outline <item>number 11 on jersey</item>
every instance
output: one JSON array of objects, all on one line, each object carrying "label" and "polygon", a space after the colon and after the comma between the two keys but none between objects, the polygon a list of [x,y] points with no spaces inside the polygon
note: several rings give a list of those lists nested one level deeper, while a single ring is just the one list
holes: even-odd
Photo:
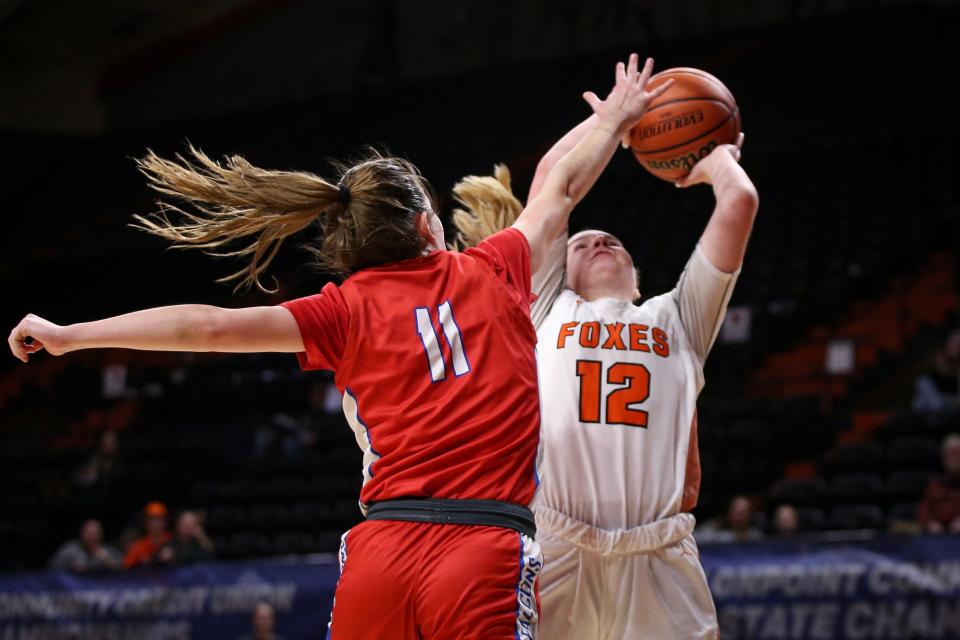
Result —
[{"label": "number 11 on jersey", "polygon": [[[429,369],[432,382],[438,382],[446,379],[446,367],[440,345],[440,341],[436,331],[429,309],[425,307],[415,307],[416,327],[428,360]],[[450,349],[454,375],[458,377],[470,372],[470,366],[466,354],[461,333],[453,314],[453,308],[448,300],[438,306],[438,315],[444,336]]]}]

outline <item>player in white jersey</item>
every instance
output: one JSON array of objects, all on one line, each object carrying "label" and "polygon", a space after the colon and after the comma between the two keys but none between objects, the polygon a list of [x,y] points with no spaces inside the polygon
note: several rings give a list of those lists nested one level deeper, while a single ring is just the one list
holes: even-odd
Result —
[{"label": "player in white jersey", "polygon": [[[542,635],[549,640],[718,638],[716,613],[691,533],[695,523],[691,513],[699,487],[699,461],[696,450],[696,399],[704,384],[703,365],[720,325],[741,264],[758,205],[757,191],[739,164],[741,138],[736,145],[721,146],[697,164],[680,186],[712,184],[717,206],[674,289],[638,305],[637,274],[631,256],[614,236],[598,230],[557,238],[551,255],[534,276],[534,287],[539,296],[532,313],[538,332],[538,355],[542,401],[542,487],[535,506],[539,540],[546,563],[541,577]],[[497,182],[470,177],[454,190],[469,211],[458,213],[455,223],[464,231],[480,209],[496,210]],[[596,124],[592,117],[570,132],[542,159],[528,197],[534,197],[552,163]]]}]

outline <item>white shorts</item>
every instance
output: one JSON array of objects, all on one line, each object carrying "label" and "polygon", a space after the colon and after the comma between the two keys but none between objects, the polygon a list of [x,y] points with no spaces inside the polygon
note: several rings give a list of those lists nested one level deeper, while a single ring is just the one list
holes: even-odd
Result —
[{"label": "white shorts", "polygon": [[540,577],[541,615],[541,639],[546,640],[660,640],[717,639],[719,635],[716,611],[699,558],[697,546],[691,534],[695,521],[692,515],[684,513],[629,530],[606,531],[578,521],[549,508],[537,507],[538,540],[542,549],[545,565]]}]

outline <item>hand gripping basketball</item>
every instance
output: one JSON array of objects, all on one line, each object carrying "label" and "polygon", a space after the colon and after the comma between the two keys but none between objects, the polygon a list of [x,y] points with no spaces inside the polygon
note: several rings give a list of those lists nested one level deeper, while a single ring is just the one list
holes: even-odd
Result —
[{"label": "hand gripping basketball", "polygon": [[718,165],[732,157],[733,161],[740,162],[745,135],[742,131],[737,137],[735,144],[729,144],[719,145],[708,155],[696,163],[689,174],[675,181],[675,187],[684,188],[698,184],[712,184],[714,173]]}]

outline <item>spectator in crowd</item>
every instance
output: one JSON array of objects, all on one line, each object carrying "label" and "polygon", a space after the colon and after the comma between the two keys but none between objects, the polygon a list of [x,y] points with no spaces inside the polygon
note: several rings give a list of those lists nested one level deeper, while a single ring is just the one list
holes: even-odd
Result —
[{"label": "spectator in crowd", "polygon": [[171,541],[171,536],[167,529],[167,508],[162,502],[154,501],[147,504],[144,511],[144,523],[147,534],[133,543],[125,556],[123,564],[125,569],[141,566],[149,566],[157,563],[158,559],[157,555],[160,550]]},{"label": "spectator in crowd", "polygon": [[115,431],[108,429],[102,433],[97,449],[87,461],[80,468],[75,476],[75,484],[79,487],[92,487],[96,486],[107,488],[116,482],[124,472],[124,466],[119,451],[119,441]]},{"label": "spectator in crowd", "polygon": [[252,620],[253,628],[253,632],[249,635],[245,636],[240,640],[284,640],[274,632],[275,622],[274,606],[266,602],[262,601],[256,605]]},{"label": "spectator in crowd", "polygon": [[[332,387],[335,392],[337,388],[327,381],[319,380],[311,384],[308,391],[308,406],[303,412],[295,415],[279,412],[272,415],[268,423],[261,425],[255,433],[253,453],[255,459],[263,458],[275,453],[281,453],[286,460],[296,460],[307,450],[316,446],[319,433],[325,425],[324,415],[329,413],[329,406],[328,390]],[[337,391],[338,406],[340,396]]]},{"label": "spectator in crowd", "polygon": [[778,507],[774,514],[774,521],[773,525],[774,533],[777,537],[789,537],[795,535],[799,528],[799,518],[796,509],[791,505],[785,504]]},{"label": "spectator in crowd", "polygon": [[135,543],[139,540],[141,532],[136,526],[127,526],[121,530],[117,540],[122,557],[125,557]]},{"label": "spectator in crowd", "polygon": [[740,495],[733,498],[729,504],[727,512],[724,516],[711,519],[696,529],[695,534],[696,540],[701,543],[717,543],[740,542],[763,539],[763,532],[753,524],[754,511],[750,500],[745,496]]},{"label": "spectator in crowd", "polygon": [[915,411],[940,411],[960,407],[960,328],[951,333],[942,349],[935,355],[931,369],[917,378],[913,406]]},{"label": "spectator in crowd", "polygon": [[199,514],[195,511],[185,510],[178,517],[174,533],[173,539],[158,552],[158,562],[165,564],[174,564],[181,565],[202,562],[212,559],[214,550],[212,542],[205,534]]},{"label": "spectator in crowd", "polygon": [[111,512],[114,506],[115,488],[124,473],[124,466],[119,450],[119,444],[116,432],[112,430],[105,430],[100,437],[96,449],[75,472],[72,478],[73,484],[73,499],[78,508],[93,515],[103,515]]},{"label": "spectator in crowd", "polygon": [[122,556],[118,550],[110,546],[103,544],[103,531],[101,523],[97,520],[93,519],[84,522],[79,533],[79,539],[66,542],[59,548],[50,561],[51,569],[78,572],[116,570],[122,568]]},{"label": "spectator in crowd", "polygon": [[945,438],[941,449],[944,472],[942,476],[931,480],[926,489],[918,511],[918,517],[920,524],[925,531],[931,533],[945,533],[960,534],[960,434],[951,434]]}]

